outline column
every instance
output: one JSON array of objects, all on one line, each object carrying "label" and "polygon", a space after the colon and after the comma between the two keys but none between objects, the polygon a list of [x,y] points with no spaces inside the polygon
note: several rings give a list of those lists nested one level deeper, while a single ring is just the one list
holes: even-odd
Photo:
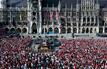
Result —
[{"label": "column", "polygon": [[38,33],[41,34],[42,32],[42,19],[41,8],[42,8],[41,5],[41,0],[38,0],[39,10],[39,23],[38,21],[39,25],[39,28]]},{"label": "column", "polygon": [[27,1],[27,12],[28,10],[27,15],[28,19],[27,17],[28,23],[28,31],[30,35],[32,32],[32,23],[31,16],[32,18],[31,11],[31,2],[28,0]]}]

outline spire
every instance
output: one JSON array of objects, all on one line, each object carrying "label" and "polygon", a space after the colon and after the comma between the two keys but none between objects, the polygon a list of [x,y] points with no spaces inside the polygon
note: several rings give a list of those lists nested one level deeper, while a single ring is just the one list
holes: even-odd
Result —
[{"label": "spire", "polygon": [[58,6],[58,10],[59,12],[61,8],[61,4],[60,0],[59,1]]},{"label": "spire", "polygon": [[100,6],[98,0],[96,0],[96,9],[99,10]]},{"label": "spire", "polygon": [[77,4],[79,4],[78,0],[77,0]]},{"label": "spire", "polygon": [[30,9],[30,2],[31,1],[27,0],[27,7],[29,11]]},{"label": "spire", "polygon": [[67,9],[67,4],[65,2],[65,9]]},{"label": "spire", "polygon": [[5,6],[5,2],[7,1],[3,0],[0,0],[0,8],[4,8]]},{"label": "spire", "polygon": [[76,9],[78,12],[79,10],[79,1],[77,0]]},{"label": "spire", "polygon": [[73,8],[71,3],[71,5],[71,11]]},{"label": "spire", "polygon": [[48,8],[48,3],[46,7]]},{"label": "spire", "polygon": [[54,4],[52,4],[52,7],[54,11]]}]

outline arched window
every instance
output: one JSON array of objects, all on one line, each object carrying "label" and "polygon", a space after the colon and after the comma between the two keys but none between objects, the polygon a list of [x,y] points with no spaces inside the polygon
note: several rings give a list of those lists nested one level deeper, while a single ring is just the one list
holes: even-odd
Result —
[{"label": "arched window", "polygon": [[86,33],[89,33],[89,28],[86,28]]},{"label": "arched window", "polygon": [[9,30],[8,28],[5,28],[5,32],[6,34],[10,31]]},{"label": "arched window", "polygon": [[90,23],[87,23],[87,26],[90,26]]},{"label": "arched window", "polygon": [[58,24],[55,20],[54,25],[58,25]]},{"label": "arched window", "polygon": [[33,15],[36,15],[36,12],[32,12]]},{"label": "arched window", "polygon": [[92,16],[91,21],[94,22],[94,18]]},{"label": "arched window", "polygon": [[82,28],[82,33],[85,33],[85,28]]},{"label": "arched window", "polygon": [[59,33],[59,29],[57,28],[55,28],[54,31],[55,33]]},{"label": "arched window", "polygon": [[97,31],[95,27],[94,31],[96,34]]},{"label": "arched window", "polygon": [[61,31],[62,34],[66,33],[66,29],[64,28],[62,28]]},{"label": "arched window", "polygon": [[91,23],[91,26],[94,26],[94,23]]},{"label": "arched window", "polygon": [[88,16],[87,21],[88,22],[90,22],[90,18]]},{"label": "arched window", "polygon": [[73,33],[77,33],[77,28],[74,28],[73,31]]},{"label": "arched window", "polygon": [[92,27],[90,30],[90,33],[94,32],[93,31]]},{"label": "arched window", "polygon": [[44,27],[42,30],[42,34],[44,34]]},{"label": "arched window", "polygon": [[32,28],[32,34],[36,34],[37,32],[37,27],[36,23],[33,23]]},{"label": "arched window", "polygon": [[48,26],[49,25],[52,25],[52,22],[51,21],[47,21]]},{"label": "arched window", "polygon": [[17,28],[16,31],[17,33],[21,33],[21,29],[19,28]]},{"label": "arched window", "polygon": [[53,29],[51,28],[48,29],[48,34],[53,34]]},{"label": "arched window", "polygon": [[86,18],[84,16],[83,21],[84,22],[86,22]]},{"label": "arched window", "polygon": [[85,26],[86,24],[87,23],[83,23],[82,26]]},{"label": "arched window", "polygon": [[67,33],[71,33],[71,28],[68,28],[67,31]]},{"label": "arched window", "polygon": [[99,33],[103,33],[103,28],[99,28]]},{"label": "arched window", "polygon": [[22,31],[22,33],[27,33],[27,29],[25,28],[23,28]]},{"label": "arched window", "polygon": [[15,33],[16,32],[15,28],[11,28],[10,31],[11,33]]},{"label": "arched window", "polygon": [[60,18],[61,24],[63,26],[67,25],[64,23],[66,23],[65,18]]}]

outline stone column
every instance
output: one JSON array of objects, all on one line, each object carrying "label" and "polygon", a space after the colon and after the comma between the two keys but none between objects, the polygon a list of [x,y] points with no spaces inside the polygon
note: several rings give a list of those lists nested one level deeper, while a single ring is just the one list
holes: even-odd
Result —
[{"label": "stone column", "polygon": [[32,6],[30,1],[28,0],[27,1],[27,14],[28,26],[28,33],[31,34],[32,32],[32,23],[31,16],[32,18],[31,12],[31,8]]},{"label": "stone column", "polygon": [[41,34],[42,32],[42,14],[41,10],[42,8],[41,4],[41,0],[38,0],[38,4],[39,8],[38,6],[39,11],[38,9],[39,13],[39,21],[38,24],[39,22],[38,26],[39,25],[38,29],[38,33]]}]

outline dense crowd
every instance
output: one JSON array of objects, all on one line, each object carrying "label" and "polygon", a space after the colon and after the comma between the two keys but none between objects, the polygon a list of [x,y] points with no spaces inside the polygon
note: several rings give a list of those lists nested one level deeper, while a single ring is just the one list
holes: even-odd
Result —
[{"label": "dense crowd", "polygon": [[[75,65],[76,69],[107,69],[107,39],[75,39],[67,40],[63,39],[65,40],[61,40],[63,44],[64,45],[60,46],[59,51],[58,49],[57,55],[59,58],[60,59],[64,61],[65,62],[66,62],[68,63],[66,64],[70,64],[66,61],[71,61]],[[67,65],[65,65],[67,66],[69,65]]]},{"label": "dense crowd", "polygon": [[17,67],[18,64],[23,62],[26,57],[25,58],[26,55],[25,54],[29,52],[30,50],[31,52],[31,47],[30,49],[29,45],[31,41],[31,38],[30,37],[20,38],[14,37],[12,38],[2,38],[0,41],[0,69],[6,69],[10,68],[11,69],[11,67]]},{"label": "dense crowd", "polygon": [[32,48],[28,45],[31,43],[32,39],[30,37],[20,38],[15,37],[11,38],[4,38],[0,40],[0,69],[107,69],[107,39],[72,39],[68,40],[64,39],[59,40],[62,42],[62,45],[58,47],[58,49],[56,51],[48,53],[44,53],[34,52]]}]

